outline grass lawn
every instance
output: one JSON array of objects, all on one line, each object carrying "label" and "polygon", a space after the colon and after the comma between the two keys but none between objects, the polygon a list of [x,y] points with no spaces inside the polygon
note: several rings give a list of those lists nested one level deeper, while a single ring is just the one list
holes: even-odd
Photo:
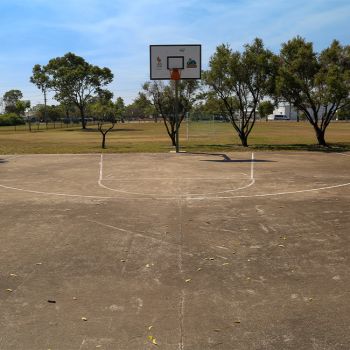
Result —
[{"label": "grass lawn", "polygon": [[[101,153],[101,135],[94,125],[84,131],[78,126],[67,128],[45,129],[42,125],[40,131],[34,127],[32,132],[26,131],[22,125],[15,132],[13,127],[0,127],[0,154],[63,153]],[[311,125],[307,122],[262,121],[257,122],[248,140],[249,149],[260,150],[324,150],[317,146],[315,134]],[[107,149],[103,152],[167,152],[172,149],[169,137],[162,122],[155,123],[151,122],[143,123],[133,123],[117,124],[114,130],[107,135]],[[187,126],[185,121],[181,127],[180,142],[181,149],[194,152],[228,151],[246,150],[240,146],[240,141],[231,125],[227,123],[211,122],[190,122],[188,128],[189,137],[187,141]],[[333,122],[328,128],[326,134],[326,141],[332,146],[332,150],[339,151],[350,150],[350,123],[344,122]]]}]

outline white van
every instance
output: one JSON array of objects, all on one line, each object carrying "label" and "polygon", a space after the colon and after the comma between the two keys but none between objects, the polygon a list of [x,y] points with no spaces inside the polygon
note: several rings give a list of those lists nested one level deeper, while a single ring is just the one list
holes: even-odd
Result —
[{"label": "white van", "polygon": [[290,120],[290,119],[287,115],[279,114],[272,114],[268,116],[268,120]]}]

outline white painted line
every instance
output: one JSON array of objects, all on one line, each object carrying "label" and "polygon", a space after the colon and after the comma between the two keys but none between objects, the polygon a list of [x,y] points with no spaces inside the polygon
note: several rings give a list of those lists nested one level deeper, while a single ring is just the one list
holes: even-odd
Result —
[{"label": "white painted line", "polygon": [[233,189],[229,190],[222,191],[218,191],[204,194],[194,194],[196,193],[183,194],[182,197],[191,196],[198,196],[209,195],[213,195],[223,193],[235,192],[240,190],[245,189],[255,184],[255,180],[253,178],[250,183],[247,185]]},{"label": "white painted line", "polygon": [[99,182],[99,186],[101,182],[103,177],[103,154],[101,154],[100,157],[100,164],[99,177],[98,184]]},{"label": "white painted line", "polygon": [[[221,191],[210,192],[202,194],[196,193],[190,193],[184,194],[177,196],[174,197],[177,198],[186,198],[189,196],[203,196],[214,195],[222,193],[226,193],[235,192],[240,190],[245,189],[253,185],[254,185],[255,181],[253,177],[254,175],[254,169],[253,165],[254,161],[254,153],[252,153],[251,168],[251,182],[248,184],[244,186],[229,190]],[[158,198],[159,194],[149,193],[142,193],[122,190],[113,188],[106,186],[102,183],[103,179],[103,154],[101,154],[100,157],[100,162],[99,164],[100,166],[98,184],[101,187],[108,190],[120,193],[130,194],[134,195],[145,196],[149,197],[149,196]]]},{"label": "white painted line", "polygon": [[251,180],[254,180],[254,152],[252,152],[251,157]]},{"label": "white painted line", "polygon": [[2,185],[0,183],[0,187],[7,189],[25,192],[29,193],[40,194],[52,195],[59,196],[87,198],[106,199],[107,199],[120,198],[118,197],[105,196],[91,195],[69,194],[63,193],[50,192],[29,190],[20,188]]},{"label": "white painted line", "polygon": [[[131,181],[137,181],[158,180],[156,181],[163,180],[179,180],[179,178],[177,177],[139,177],[134,179],[118,178],[107,178],[113,176],[111,173],[110,175],[104,176],[106,177],[100,180],[105,181],[116,181],[120,182]],[[244,177],[239,177],[239,179],[246,179],[247,174],[245,173],[238,173],[229,177],[199,177],[201,176],[195,177],[181,177],[181,180],[200,180],[204,181],[219,180],[230,180],[237,179],[239,174],[240,175],[246,176],[243,178]]]},{"label": "white painted line", "polygon": [[[308,192],[318,191],[343,187],[350,186],[350,182],[347,183],[330,186],[310,189],[302,190],[291,191],[271,193],[260,194],[231,196],[216,196],[188,197],[184,196],[186,195],[177,196],[173,196],[155,197],[149,196],[148,195],[149,199],[164,200],[177,200],[181,198],[189,200],[224,199],[246,198],[261,197],[275,196]],[[2,185],[0,183],[0,187],[6,189],[25,192],[30,193],[39,194],[60,196],[80,198],[101,199],[138,199],[143,200],[147,198],[144,198],[109,196],[88,195],[72,194],[61,193],[40,191],[28,190],[20,188]]]},{"label": "white painted line", "polygon": [[[200,200],[223,199],[248,198],[264,197],[297,194],[302,193],[313,192],[344,187],[349,186],[350,182],[346,183],[328,186],[309,189],[271,193],[267,193],[247,195],[225,196],[208,196],[198,195],[198,197],[191,195],[170,196],[166,196],[162,197],[158,196],[143,194],[142,195],[147,197],[140,198],[130,197],[106,196],[71,194],[61,193],[40,191],[28,190],[21,188],[14,187],[10,186],[0,185],[1,188],[37,194],[51,195],[69,197],[78,198],[101,199],[136,199],[143,200],[147,198],[159,200],[177,200],[181,198],[189,200]],[[98,183],[101,187],[109,189],[113,191],[122,192],[129,194],[134,194],[126,191],[121,191],[109,188],[105,186],[101,183],[103,172],[103,156],[101,153],[100,160],[100,170]],[[251,177],[255,177],[254,176],[254,168],[251,172]],[[254,178],[253,180],[247,187],[251,186],[254,182]],[[230,191],[235,191],[239,189],[229,190]],[[254,155],[252,153],[252,159],[254,159]],[[339,153],[343,156],[345,154]]]},{"label": "white painted line", "polygon": [[190,198],[186,198],[189,199],[193,200],[208,199],[223,199],[240,198],[244,198],[263,197],[274,196],[292,194],[311,192],[324,190],[338,188],[348,186],[350,185],[350,183],[345,183],[343,184],[335,185],[324,187],[310,189],[300,190],[282,192],[270,193],[260,194],[248,195],[228,196],[222,196],[208,197],[202,196],[204,197]]}]

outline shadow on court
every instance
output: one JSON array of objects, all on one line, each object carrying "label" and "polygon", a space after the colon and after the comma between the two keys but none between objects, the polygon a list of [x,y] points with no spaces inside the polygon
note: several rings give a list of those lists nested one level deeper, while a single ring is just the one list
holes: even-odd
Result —
[{"label": "shadow on court", "polygon": [[194,152],[189,152],[188,154],[194,155],[215,156],[219,156],[223,159],[209,159],[201,160],[199,161],[210,162],[229,163],[249,163],[253,162],[256,163],[275,162],[277,162],[273,160],[253,159],[234,159],[230,158],[227,154],[221,153],[212,153]]}]

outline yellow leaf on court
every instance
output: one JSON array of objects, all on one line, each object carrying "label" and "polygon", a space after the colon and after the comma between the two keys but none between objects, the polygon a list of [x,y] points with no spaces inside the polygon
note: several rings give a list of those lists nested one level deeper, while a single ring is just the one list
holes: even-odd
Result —
[{"label": "yellow leaf on court", "polygon": [[203,268],[198,268],[197,271],[201,271],[202,269]]},{"label": "yellow leaf on court", "polygon": [[11,292],[14,290],[8,288],[7,290],[6,288],[6,291]]},{"label": "yellow leaf on court", "polygon": [[154,327],[152,325],[148,327],[148,330],[150,330]]},{"label": "yellow leaf on court", "polygon": [[187,283],[191,281],[191,279],[186,279],[185,282]]},{"label": "yellow leaf on court", "polygon": [[87,321],[87,318],[85,317],[80,318],[84,321]]},{"label": "yellow leaf on court", "polygon": [[158,345],[156,339],[151,335],[149,335],[148,338],[154,345]]}]

